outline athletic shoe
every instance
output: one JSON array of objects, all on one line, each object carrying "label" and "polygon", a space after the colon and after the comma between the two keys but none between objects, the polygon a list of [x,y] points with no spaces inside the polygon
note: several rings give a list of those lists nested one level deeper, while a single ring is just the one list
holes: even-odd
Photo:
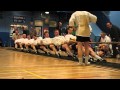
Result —
[{"label": "athletic shoe", "polygon": [[88,63],[85,63],[85,65],[90,65],[90,62],[86,62]]}]

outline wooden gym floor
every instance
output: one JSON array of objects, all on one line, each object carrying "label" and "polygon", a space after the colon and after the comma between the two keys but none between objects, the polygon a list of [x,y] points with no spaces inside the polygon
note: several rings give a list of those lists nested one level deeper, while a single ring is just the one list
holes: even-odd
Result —
[{"label": "wooden gym floor", "polygon": [[[10,50],[9,50],[5,48],[0,47],[0,79],[120,79],[120,69],[118,69],[110,67],[101,66],[93,64],[92,64],[89,66],[80,66],[77,62],[69,60],[60,59],[51,57],[41,56],[43,55],[38,55],[27,53]],[[111,62],[120,63],[120,60],[110,59],[106,59]]]}]

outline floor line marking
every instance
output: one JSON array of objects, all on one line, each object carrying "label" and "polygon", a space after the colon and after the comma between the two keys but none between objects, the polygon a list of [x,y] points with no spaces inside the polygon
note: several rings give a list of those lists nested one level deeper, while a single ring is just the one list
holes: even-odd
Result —
[{"label": "floor line marking", "polygon": [[39,75],[29,71],[25,70],[23,70],[23,71],[28,73],[32,75],[40,78],[41,79],[47,79],[44,77]]}]

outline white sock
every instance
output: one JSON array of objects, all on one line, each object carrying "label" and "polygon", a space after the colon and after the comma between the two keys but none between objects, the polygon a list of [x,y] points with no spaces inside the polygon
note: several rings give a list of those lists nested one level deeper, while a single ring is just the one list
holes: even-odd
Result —
[{"label": "white sock", "polygon": [[78,58],[79,62],[79,63],[83,63],[83,59],[82,58]]},{"label": "white sock", "polygon": [[89,57],[90,56],[85,56],[85,63],[88,63]]}]

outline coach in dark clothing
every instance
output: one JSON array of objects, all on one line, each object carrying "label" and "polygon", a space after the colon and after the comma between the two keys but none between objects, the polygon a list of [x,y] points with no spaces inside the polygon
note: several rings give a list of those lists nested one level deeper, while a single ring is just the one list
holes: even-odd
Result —
[{"label": "coach in dark clothing", "polygon": [[28,31],[27,27],[22,27],[23,31],[23,34],[29,35],[29,29]]},{"label": "coach in dark clothing", "polygon": [[56,29],[60,30],[59,31],[60,36],[62,33],[62,22],[58,22]]},{"label": "coach in dark clothing", "polygon": [[[109,33],[109,34],[111,38],[112,42],[119,42],[120,40],[120,30],[117,26],[113,25],[109,22],[107,24],[106,22],[106,27],[110,30]],[[118,44],[112,44],[113,52],[113,58],[115,58],[118,53],[117,52],[116,47],[118,47]]]}]

